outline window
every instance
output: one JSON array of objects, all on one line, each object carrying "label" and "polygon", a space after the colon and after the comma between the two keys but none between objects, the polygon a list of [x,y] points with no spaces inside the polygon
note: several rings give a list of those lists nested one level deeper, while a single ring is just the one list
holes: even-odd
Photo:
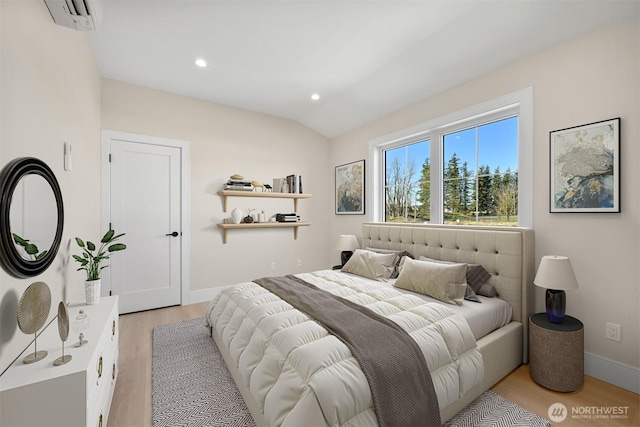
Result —
[{"label": "window", "polygon": [[370,156],[373,164],[372,179],[373,221],[421,223],[453,223],[478,225],[531,226],[531,163],[531,128],[531,88],[480,105],[373,140],[370,144]]},{"label": "window", "polygon": [[430,215],[430,140],[425,140],[384,151],[385,161],[385,222],[429,222]]},{"label": "window", "polygon": [[444,154],[442,187],[443,193],[443,222],[482,225],[518,226],[518,153],[518,116],[508,118],[443,135],[442,150]]}]

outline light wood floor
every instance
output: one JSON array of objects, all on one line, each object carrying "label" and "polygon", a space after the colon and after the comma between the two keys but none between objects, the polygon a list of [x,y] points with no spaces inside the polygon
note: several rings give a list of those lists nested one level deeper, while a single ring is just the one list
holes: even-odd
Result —
[{"label": "light wood floor", "polygon": [[[203,316],[208,303],[202,303],[185,306],[173,307],[120,316],[120,347],[119,372],[107,426],[124,426],[128,427],[151,426],[151,384],[152,330],[154,326]],[[590,377],[586,377],[584,387],[573,393],[558,393],[544,388],[531,380],[528,365],[523,365],[492,388],[496,393],[545,418],[550,418],[547,414],[549,406],[555,403],[563,403],[571,413],[573,407],[583,411],[587,408],[628,407],[628,419],[572,419],[570,415],[563,423],[552,423],[553,427],[585,426],[589,427],[608,426],[640,426],[640,396]]]}]

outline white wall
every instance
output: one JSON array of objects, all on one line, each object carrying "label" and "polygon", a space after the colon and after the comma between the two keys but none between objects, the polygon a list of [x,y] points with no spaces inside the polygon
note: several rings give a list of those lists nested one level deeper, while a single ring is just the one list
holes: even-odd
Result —
[{"label": "white wall", "polygon": [[[43,1],[2,1],[1,5],[0,114],[0,166],[17,157],[30,156],[39,158],[49,165],[58,179],[63,196],[65,211],[63,242],[57,257],[49,269],[41,275],[30,279],[15,279],[0,269],[0,373],[34,337],[22,334],[16,323],[17,303],[28,285],[36,281],[43,281],[49,285],[52,295],[52,306],[49,319],[55,318],[58,301],[79,300],[83,298],[83,275],[75,271],[75,266],[63,264],[68,260],[70,238],[77,236],[89,236],[99,234],[100,204],[99,158],[100,148],[100,77],[85,33],[55,25]],[[71,172],[63,171],[63,141],[72,143],[76,161]]]},{"label": "white wall", "polygon": [[[329,143],[327,139],[295,122],[107,79],[102,80],[102,128],[107,129],[172,138],[189,141],[191,150],[191,291],[199,291],[249,280],[268,275],[306,271],[331,267],[335,253],[329,250],[330,238],[326,232],[332,210],[331,200],[332,188],[330,178],[326,173],[326,166],[329,162]],[[298,239],[294,241],[292,229],[229,230],[227,244],[223,244],[221,230],[215,225],[227,218],[234,207],[264,209],[268,217],[278,212],[293,212],[293,202],[289,199],[228,198],[229,212],[223,213],[222,198],[216,194],[229,177],[237,173],[248,179],[271,184],[273,178],[294,174],[302,175],[305,193],[312,193],[312,198],[298,201],[298,210],[303,220],[312,222],[312,226],[299,228]],[[272,262],[276,262],[276,272],[269,270]],[[206,298],[210,293],[198,293]],[[299,258],[303,265],[296,265]]]},{"label": "white wall", "polygon": [[[638,26],[621,23],[547,50],[373,122],[359,129],[332,140],[332,166],[368,157],[368,142],[377,137],[529,87],[533,87],[534,144],[533,151],[533,225],[536,231],[536,264],[542,255],[557,254],[570,256],[580,287],[577,291],[568,291],[567,313],[581,320],[585,326],[585,344],[588,372],[595,376],[604,376],[592,362],[614,360],[619,368],[632,367],[633,381],[637,381],[640,364],[640,294],[640,198],[639,193],[640,127],[640,39]],[[549,132],[555,130],[621,116],[621,214],[552,214],[548,212],[549,152]],[[331,228],[334,235],[345,233],[360,235],[360,224],[368,219],[368,215],[362,217],[333,217]],[[603,337],[607,320],[622,325],[622,341],[614,342]],[[544,311],[543,290],[536,289],[536,311]],[[369,184],[366,197],[371,200]]]},{"label": "white wall", "polygon": [[[82,299],[82,275],[72,266],[63,265],[70,237],[99,235],[100,207],[100,128],[191,140],[191,289],[205,297],[211,288],[272,273],[268,266],[275,261],[278,273],[324,268],[336,263],[339,255],[332,249],[337,234],[360,234],[360,224],[368,219],[370,205],[365,216],[334,216],[333,177],[335,166],[368,157],[368,140],[530,86],[534,87],[534,226],[537,231],[536,258],[552,253],[571,256],[581,289],[569,292],[567,312],[585,322],[586,352],[630,366],[634,374],[639,366],[640,199],[637,191],[639,182],[640,52],[638,27],[623,24],[610,27],[538,54],[381,119],[329,142],[306,128],[289,121],[107,80],[101,81],[85,34],[54,25],[42,0],[0,2],[0,92],[0,166],[18,156],[36,156],[48,163],[60,181],[65,204],[65,230],[61,252],[49,271],[33,279],[15,279],[0,270],[0,371],[18,354],[31,339],[18,331],[15,319],[17,301],[31,281],[42,280],[51,285],[53,302]],[[622,120],[622,212],[618,214],[548,214],[548,131],[620,116]],[[222,212],[222,200],[215,194],[226,178],[235,172],[266,183],[276,176],[297,172],[305,178],[305,190],[314,196],[300,203],[300,213],[314,225],[300,229],[298,241],[290,230],[259,230],[230,232],[227,246],[215,224],[229,214]],[[292,209],[291,201],[239,199],[230,206],[261,208],[270,213]],[[622,341],[618,343],[604,339],[604,321],[622,324]],[[74,170],[63,171],[63,140],[74,146]],[[538,290],[537,310],[543,311],[542,290]]]},{"label": "white wall", "polygon": [[[70,247],[72,237],[91,237],[100,235],[100,128],[187,140],[191,142],[191,302],[208,300],[213,288],[263,276],[326,268],[336,263],[327,231],[331,212],[332,177],[325,172],[329,157],[329,140],[295,122],[108,80],[101,80],[85,33],[54,25],[42,0],[19,1],[0,2],[2,57],[1,80],[0,165],[18,156],[38,156],[50,166],[60,182],[65,206],[65,230],[60,254],[49,270],[34,279],[15,279],[0,270],[0,373],[26,347],[32,338],[21,333],[16,324],[17,302],[28,285],[36,280],[48,283],[52,291],[53,307],[61,300],[82,300],[84,275],[68,262],[69,253],[76,253],[75,243]],[[292,229],[272,229],[229,232],[229,243],[223,246],[221,231],[215,226],[230,214],[222,212],[222,200],[216,193],[229,176],[236,173],[269,184],[273,178],[295,173],[303,176],[304,191],[313,194],[312,198],[299,201],[299,214],[313,225],[299,229],[298,239],[294,241]],[[230,199],[230,207],[263,209],[269,214],[293,211],[293,201],[285,199],[238,199]],[[73,143],[73,171],[63,171],[63,145],[64,141]],[[275,261],[276,271],[269,269]],[[56,314],[52,308],[49,320]]]}]

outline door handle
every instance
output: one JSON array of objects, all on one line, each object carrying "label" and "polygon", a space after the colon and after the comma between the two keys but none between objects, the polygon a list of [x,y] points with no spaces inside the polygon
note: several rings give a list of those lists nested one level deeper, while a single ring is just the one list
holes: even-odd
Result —
[{"label": "door handle", "polygon": [[174,232],[166,234],[166,236],[171,236],[176,237],[180,234],[176,231],[174,231]]}]

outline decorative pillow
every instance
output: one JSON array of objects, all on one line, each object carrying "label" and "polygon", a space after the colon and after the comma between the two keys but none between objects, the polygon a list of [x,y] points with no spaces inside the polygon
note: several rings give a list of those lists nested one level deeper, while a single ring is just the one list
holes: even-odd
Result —
[{"label": "decorative pillow", "polygon": [[402,250],[392,250],[388,249],[376,248],[367,247],[364,249],[377,253],[388,254],[392,253],[397,255],[397,260],[390,278],[393,279],[397,278],[399,273],[399,266],[401,262],[403,257],[406,256],[412,259],[414,259],[413,255],[406,251]]},{"label": "decorative pillow", "polygon": [[394,284],[394,286],[427,295],[447,303],[458,305],[462,305],[467,288],[466,277],[467,264],[446,264],[415,260],[405,257],[401,271],[398,278]]},{"label": "decorative pillow", "polygon": [[465,293],[464,299],[467,300],[479,303],[483,303],[482,302],[478,297],[471,287],[467,283],[467,287]]},{"label": "decorative pillow", "polygon": [[342,272],[346,272],[356,274],[368,278],[380,281],[385,281],[389,279],[394,269],[397,262],[397,258],[396,254],[380,254],[366,250],[356,249],[350,259],[342,268]]},{"label": "decorative pillow", "polygon": [[484,283],[480,288],[477,294],[480,295],[492,298],[498,296],[497,292],[494,286],[488,283]]},{"label": "decorative pillow", "polygon": [[[470,289],[467,293],[466,299],[477,302],[482,302],[477,298],[476,294],[488,297],[496,297],[497,293],[492,285],[487,283],[491,276],[481,264],[467,264],[468,266],[466,276],[467,283]],[[454,263],[450,261],[436,260],[422,256],[418,259],[422,260],[440,263],[451,264]]]},{"label": "decorative pillow", "polygon": [[[475,293],[479,293],[483,285],[487,284],[487,281],[491,278],[491,274],[484,269],[483,265],[477,264],[468,264],[467,276],[467,281],[468,285],[472,288]],[[492,288],[494,286],[487,285]],[[495,289],[494,292],[495,295]]]}]

